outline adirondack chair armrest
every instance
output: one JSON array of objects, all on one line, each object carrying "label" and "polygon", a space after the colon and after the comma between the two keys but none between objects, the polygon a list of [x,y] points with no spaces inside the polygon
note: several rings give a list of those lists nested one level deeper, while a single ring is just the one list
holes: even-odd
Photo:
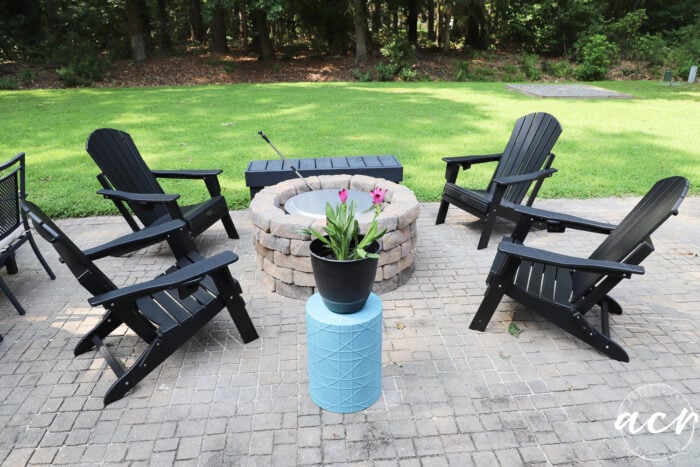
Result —
[{"label": "adirondack chair armrest", "polygon": [[203,180],[211,197],[221,195],[221,189],[218,179],[218,175],[222,173],[222,169],[214,169],[212,170],[155,170],[151,171],[155,177],[160,178],[183,179],[199,179]]},{"label": "adirondack chair armrest", "polygon": [[151,171],[154,176],[158,178],[188,179],[203,179],[207,177],[216,176],[222,173],[223,169],[213,169],[211,170],[153,170]]},{"label": "adirondack chair armrest", "polygon": [[449,165],[458,164],[465,170],[470,168],[472,164],[498,161],[501,157],[503,153],[497,153],[499,154],[479,155],[457,156],[453,157],[445,157],[441,159]]},{"label": "adirondack chair armrest", "polygon": [[566,214],[557,212],[534,208],[522,205],[517,205],[513,209],[518,213],[529,218],[531,222],[546,226],[547,230],[553,232],[564,232],[567,227],[579,230],[605,234],[610,234],[617,226],[613,224],[609,224]]},{"label": "adirondack chair armrest", "polygon": [[492,181],[498,185],[506,186],[524,183],[529,183],[535,180],[543,179],[551,176],[558,171],[557,169],[551,168],[538,171],[520,175],[516,175],[496,178]]},{"label": "adirondack chair armrest", "polygon": [[162,204],[173,203],[181,196],[178,194],[150,194],[134,193],[117,190],[102,189],[97,191],[97,193],[109,199],[115,199],[128,202],[146,205],[153,204]]},{"label": "adirondack chair armrest", "polygon": [[609,261],[595,260],[570,256],[530,247],[520,244],[507,241],[501,241],[498,247],[498,251],[508,255],[539,263],[583,271],[594,272],[629,277],[633,274],[644,274],[644,267],[636,265]]},{"label": "adirondack chair armrest", "polygon": [[238,259],[237,255],[230,251],[225,251],[207,259],[193,263],[178,270],[158,277],[148,281],[98,295],[88,300],[90,306],[97,306],[109,303],[118,303],[122,301],[131,301],[161,291],[174,288],[191,286],[201,281],[206,275],[226,267]]},{"label": "adirondack chair armrest", "polygon": [[123,236],[109,242],[83,251],[83,252],[89,259],[94,260],[110,256],[117,256],[143,248],[159,242],[165,239],[174,232],[185,227],[184,221],[180,220],[173,220],[160,224],[154,225],[132,233]]}]

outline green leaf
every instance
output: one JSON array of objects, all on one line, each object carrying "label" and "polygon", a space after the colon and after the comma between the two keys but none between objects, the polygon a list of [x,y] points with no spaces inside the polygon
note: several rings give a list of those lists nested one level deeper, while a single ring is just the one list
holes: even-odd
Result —
[{"label": "green leaf", "polygon": [[523,332],[515,323],[511,322],[508,328],[508,332],[512,335],[516,337],[517,337]]}]

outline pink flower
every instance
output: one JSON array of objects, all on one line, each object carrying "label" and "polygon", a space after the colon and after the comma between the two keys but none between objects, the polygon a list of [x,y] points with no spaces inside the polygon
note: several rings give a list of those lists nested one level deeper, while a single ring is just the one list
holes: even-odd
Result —
[{"label": "pink flower", "polygon": [[373,199],[373,203],[376,205],[382,204],[384,201],[385,195],[388,189],[384,189],[377,187],[370,192],[372,196]]},{"label": "pink flower", "polygon": [[341,202],[341,203],[345,204],[348,197],[348,193],[346,189],[344,188],[337,192]]}]

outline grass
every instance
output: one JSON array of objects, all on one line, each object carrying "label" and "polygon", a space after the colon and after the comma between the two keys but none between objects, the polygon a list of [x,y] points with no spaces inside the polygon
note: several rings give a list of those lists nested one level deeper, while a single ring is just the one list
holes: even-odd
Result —
[{"label": "grass", "polygon": [[[100,187],[95,177],[98,171],[84,148],[88,133],[99,127],[115,127],[130,133],[151,168],[222,168],[221,187],[232,209],[247,208],[249,197],[243,175],[249,160],[273,159],[277,156],[256,133],[262,129],[288,158],[394,153],[404,165],[404,181],[422,201],[438,200],[444,181],[444,164],[440,157],[465,154],[484,154],[502,151],[517,117],[538,110],[556,115],[564,130],[555,147],[557,174],[546,181],[540,196],[580,198],[643,194],[658,178],[679,174],[691,180],[691,193],[697,195],[700,178],[700,87],[693,85],[668,87],[656,82],[606,82],[593,84],[634,95],[636,99],[538,99],[505,89],[503,83],[340,83],[248,84],[182,87],[17,91],[0,91],[0,111],[4,116],[0,131],[0,149],[5,160],[21,150],[27,153],[29,197],[53,216],[60,217],[116,213],[111,203],[94,194]],[[206,190],[198,181],[164,184],[166,191],[182,193],[184,200],[200,198]],[[459,181],[475,188],[485,184],[494,168],[478,166],[461,175]]]}]

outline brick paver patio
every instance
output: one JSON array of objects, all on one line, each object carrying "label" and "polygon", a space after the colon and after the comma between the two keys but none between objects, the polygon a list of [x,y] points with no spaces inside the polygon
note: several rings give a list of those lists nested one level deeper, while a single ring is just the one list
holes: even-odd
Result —
[{"label": "brick paver patio", "polygon": [[[28,248],[19,249],[19,275],[4,277],[28,312],[20,317],[2,295],[0,300],[0,450],[1,464],[260,465],[366,464],[411,466],[472,465],[699,465],[700,440],[692,441],[682,452],[663,462],[647,462],[633,454],[614,424],[621,404],[630,393],[648,384],[665,383],[684,395],[691,406],[700,411],[700,331],[696,322],[700,308],[700,197],[686,199],[678,217],[671,218],[653,237],[657,250],[643,264],[647,274],[623,281],[613,292],[626,314],[610,317],[613,336],[631,355],[628,364],[613,361],[505,298],[484,334],[467,329],[485,289],[484,281],[498,243],[495,236],[487,250],[477,251],[478,225],[473,217],[451,208],[445,225],[433,226],[438,204],[421,204],[415,276],[404,285],[381,296],[384,303],[383,377],[381,398],[366,411],[343,415],[320,410],[308,397],[304,302],[269,293],[257,276],[251,226],[244,211],[232,212],[242,239],[228,240],[221,225],[210,230],[197,241],[206,256],[226,248],[241,256],[231,269],[243,286],[247,307],[261,338],[244,346],[226,311],[218,316],[123,399],[104,408],[101,399],[114,378],[102,358],[91,353],[74,358],[72,348],[103,312],[86,304],[88,296],[41,238],[38,243],[58,277],[51,282]],[[103,259],[98,264],[120,286],[152,278],[171,264],[169,249],[160,245],[124,258]],[[626,199],[541,200],[536,205],[615,223],[637,202]],[[80,247],[88,248],[127,230],[121,217],[61,220],[59,224]],[[587,256],[602,237],[568,230],[566,234],[533,233],[526,244]],[[119,356],[134,359],[144,347],[135,334],[126,331],[108,340]],[[649,435],[644,443],[655,453],[669,452],[668,437]],[[512,321],[524,332],[516,338],[506,330]],[[507,226],[502,225],[496,235],[507,234]]]}]

